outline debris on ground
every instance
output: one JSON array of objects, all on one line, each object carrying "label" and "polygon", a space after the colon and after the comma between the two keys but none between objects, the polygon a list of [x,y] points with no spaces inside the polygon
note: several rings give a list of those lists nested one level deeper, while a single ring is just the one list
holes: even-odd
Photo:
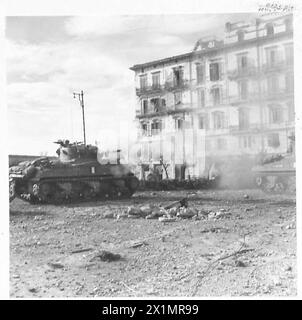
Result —
[{"label": "debris on ground", "polygon": [[93,250],[92,248],[85,248],[81,249],[75,250],[71,252],[73,254],[85,252]]},{"label": "debris on ground", "polygon": [[94,257],[90,259],[90,262],[95,260],[99,260],[107,262],[116,261],[120,260],[121,259],[121,255],[119,254],[115,254],[111,252],[104,250],[102,250],[98,252],[94,255]]},{"label": "debris on ground", "polygon": [[50,262],[46,264],[54,269],[63,269],[64,267],[64,265],[60,263],[56,263]]}]

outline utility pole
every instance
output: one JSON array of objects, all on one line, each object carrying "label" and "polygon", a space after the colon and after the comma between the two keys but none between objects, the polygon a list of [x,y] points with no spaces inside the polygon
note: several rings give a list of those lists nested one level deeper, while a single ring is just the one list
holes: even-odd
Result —
[{"label": "utility pole", "polygon": [[74,91],[73,96],[75,99],[77,95],[78,96],[82,110],[83,126],[84,143],[85,147],[86,145],[86,139],[85,126],[85,122],[84,105],[84,94],[82,90],[81,93],[75,93]]}]

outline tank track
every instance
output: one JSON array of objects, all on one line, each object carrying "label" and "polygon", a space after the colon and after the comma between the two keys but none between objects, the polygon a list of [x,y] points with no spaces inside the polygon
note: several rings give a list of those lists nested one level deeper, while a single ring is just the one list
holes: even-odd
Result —
[{"label": "tank track", "polygon": [[137,188],[138,184],[138,180],[133,175],[126,178],[114,178],[110,177],[104,178],[97,178],[91,179],[92,178],[73,179],[63,178],[51,179],[44,179],[35,182],[31,182],[30,191],[32,192],[19,194],[19,197],[25,201],[34,204],[41,203],[56,204],[73,203],[89,201],[104,200],[113,200],[130,198]]},{"label": "tank track", "polygon": [[261,188],[265,193],[278,194],[296,194],[296,185],[295,176],[287,176],[269,175],[269,176],[256,177],[256,182],[257,186]]}]

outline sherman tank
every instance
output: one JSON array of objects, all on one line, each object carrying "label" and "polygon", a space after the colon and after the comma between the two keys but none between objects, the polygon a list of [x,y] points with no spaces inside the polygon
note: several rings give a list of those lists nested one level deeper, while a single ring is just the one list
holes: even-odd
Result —
[{"label": "sherman tank", "polygon": [[290,136],[289,138],[291,141],[290,147],[287,153],[283,154],[277,154],[264,156],[260,162],[260,164],[254,167],[252,170],[255,176],[255,180],[257,187],[261,188],[263,191],[271,193],[288,193],[295,194],[296,188],[296,174],[295,157],[294,136]]},{"label": "sherman tank", "polygon": [[116,161],[113,163],[109,161],[100,163],[96,146],[79,143],[71,143],[67,140],[60,140],[55,142],[60,145],[57,151],[58,157],[54,160],[47,157],[38,158],[32,161],[21,162],[16,166],[10,167],[9,172],[9,190],[10,202],[16,197],[18,197],[32,203],[56,203],[104,199],[118,199],[131,197],[138,187],[139,181],[130,170],[129,166],[120,163],[120,150],[116,150]]}]

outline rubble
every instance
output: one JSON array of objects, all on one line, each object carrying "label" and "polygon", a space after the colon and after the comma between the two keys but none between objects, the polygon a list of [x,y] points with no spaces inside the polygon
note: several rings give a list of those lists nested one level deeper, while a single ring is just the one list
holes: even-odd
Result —
[{"label": "rubble", "polygon": [[113,261],[117,261],[121,259],[121,255],[119,254],[115,254],[111,252],[104,250],[102,250],[96,253],[92,259],[90,259],[90,262],[98,259],[102,261],[109,262]]}]

